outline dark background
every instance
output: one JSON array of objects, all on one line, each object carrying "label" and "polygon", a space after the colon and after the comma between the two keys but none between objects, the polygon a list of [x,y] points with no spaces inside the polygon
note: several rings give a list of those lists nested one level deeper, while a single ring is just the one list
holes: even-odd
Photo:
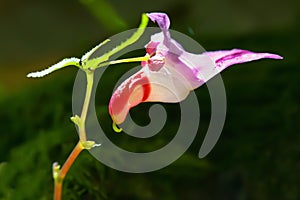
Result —
[{"label": "dark background", "polygon": [[[299,66],[300,5],[299,1],[259,0],[246,1],[230,0],[221,1],[213,0],[177,0],[153,1],[115,0],[110,1],[102,0],[60,1],[56,0],[0,1],[0,135],[0,199],[51,199],[53,191],[51,166],[54,161],[63,163],[78,140],[76,131],[69,118],[72,114],[71,102],[73,81],[78,70],[74,68],[68,68],[52,74],[42,79],[29,79],[25,77],[28,72],[40,70],[66,57],[79,57],[92,47],[115,33],[139,26],[141,12],[162,11],[167,13],[171,20],[171,28],[188,35],[196,40],[207,50],[239,48],[256,51],[277,53],[284,57],[283,61],[265,60],[234,66],[221,74],[226,88],[228,109],[225,127],[216,146],[208,156],[200,160],[197,155],[208,125],[210,116],[210,101],[206,86],[196,89],[201,109],[201,119],[199,133],[189,150],[178,160],[171,165],[159,171],[143,174],[130,174],[116,171],[105,166],[92,157],[88,152],[83,152],[70,170],[64,182],[63,199],[226,199],[230,200],[259,199],[280,199],[295,200],[300,198],[300,121]],[[132,141],[129,137],[111,132],[109,135],[123,147],[140,150],[149,149],[158,144],[166,144],[172,139],[172,135],[160,133],[158,137],[148,141]],[[110,127],[111,121],[107,113],[107,106],[113,87],[108,81],[123,74],[120,66],[107,75],[102,95],[97,97],[99,115],[103,117],[102,123]],[[136,107],[133,112],[143,125],[149,120],[144,112],[150,105],[146,104]],[[176,105],[165,105],[171,113],[176,113]]]}]

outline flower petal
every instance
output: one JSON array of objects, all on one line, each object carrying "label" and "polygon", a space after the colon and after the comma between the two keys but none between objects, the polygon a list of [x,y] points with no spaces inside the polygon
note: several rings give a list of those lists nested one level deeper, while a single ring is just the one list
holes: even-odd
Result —
[{"label": "flower petal", "polygon": [[148,78],[150,82],[151,90],[149,97],[144,101],[147,102],[154,102],[175,103],[184,100],[192,89],[192,86],[191,86],[189,81],[179,72],[174,69],[165,67],[164,67],[157,71],[153,71],[146,68],[143,70],[147,70]]},{"label": "flower petal", "polygon": [[210,52],[206,52],[203,54],[207,55],[215,62],[219,69],[219,71],[221,71],[229,66],[236,64],[252,61],[261,59],[265,58],[276,59],[282,59],[282,57],[278,55],[269,53],[257,53],[246,50],[237,49],[233,49],[231,50],[223,50]]},{"label": "flower petal", "polygon": [[109,112],[113,120],[116,124],[118,124],[122,123],[125,119],[130,109],[131,108],[137,105],[141,102],[145,101],[148,97],[150,92],[150,82],[143,70],[140,70],[122,83],[116,90],[113,94],[110,100],[109,105]]},{"label": "flower petal", "polygon": [[283,59],[279,55],[267,53],[257,53],[245,50],[238,49],[208,52],[197,54],[186,52],[181,45],[170,37],[169,29],[170,23],[168,16],[163,13],[151,13],[146,15],[161,28],[162,32],[151,36],[151,40],[146,46],[146,51],[150,58],[148,61],[142,62],[143,68],[121,84],[113,94],[109,106],[109,111],[115,123],[119,124],[124,121],[131,107],[135,106],[143,102],[158,102],[173,103],[182,101],[186,98],[190,91],[199,87],[220,72],[229,66],[236,64],[242,63],[265,58],[278,59]]},{"label": "flower petal", "polygon": [[123,123],[130,109],[131,108],[143,102],[161,102],[172,103],[179,102],[185,99],[189,93],[192,89],[189,83],[180,73],[175,70],[171,68],[162,68],[158,71],[150,70],[148,65],[145,66],[139,71],[130,77],[118,87],[111,97],[109,105],[109,112],[112,117],[113,121],[117,124]]},{"label": "flower petal", "polygon": [[164,13],[154,12],[150,13],[147,13],[147,15],[150,19],[152,21],[157,23],[160,28],[164,31],[168,30],[170,25],[170,21],[168,15]]},{"label": "flower petal", "polygon": [[[201,54],[193,54],[185,51],[181,45],[177,42],[171,38],[165,45],[165,37],[161,32],[152,36],[151,40],[145,48],[151,48],[156,50],[155,54],[165,58],[165,64],[163,67],[174,70],[181,74],[185,79],[185,81],[190,83],[191,88],[189,89],[194,89],[200,86],[214,75],[218,73],[215,64],[211,58],[207,55]],[[156,62],[152,62],[155,61],[155,56],[149,58],[148,64],[150,69],[159,68],[161,66],[157,66]],[[159,45],[156,44],[159,43]],[[145,65],[145,63],[142,64]]]}]

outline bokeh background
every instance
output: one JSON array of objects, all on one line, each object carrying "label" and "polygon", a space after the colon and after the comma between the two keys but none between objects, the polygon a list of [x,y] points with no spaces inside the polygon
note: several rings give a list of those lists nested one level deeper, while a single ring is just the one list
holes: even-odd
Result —
[{"label": "bokeh background", "polygon": [[[208,126],[210,115],[210,106],[209,95],[205,86],[196,90],[200,102],[201,118],[199,133],[189,150],[178,160],[171,165],[158,171],[144,174],[131,174],[120,172],[105,166],[92,157],[88,152],[83,152],[70,170],[64,182],[63,199],[187,199],[191,200],[202,199],[242,200],[247,199],[278,199],[295,200],[300,199],[300,93],[298,88],[300,84],[299,53],[300,39],[300,3],[296,0],[255,0],[249,1],[227,0],[222,1],[212,0],[155,0],[149,1],[119,0],[48,0],[8,1],[0,0],[0,7],[0,184],[0,199],[51,199],[53,191],[51,170],[52,162],[57,161],[63,163],[79,138],[69,118],[72,114],[71,102],[72,86],[78,69],[70,68],[54,73],[42,79],[27,79],[26,74],[53,64],[65,57],[79,57],[92,47],[110,36],[138,25],[142,12],[161,11],[168,13],[171,19],[171,27],[195,39],[207,50],[239,48],[262,52],[278,53],[284,57],[283,61],[265,60],[235,66],[222,73],[227,94],[228,106],[226,123],[220,139],[211,153],[202,160],[197,157],[199,149]],[[171,132],[161,133],[152,139],[141,141],[108,131],[106,133],[119,145],[130,150],[145,151],[169,142],[173,137]],[[98,98],[97,110],[102,118],[101,123],[110,128],[111,121],[107,113],[107,106],[113,87],[109,81],[120,77],[128,65],[120,65],[108,74],[104,81],[103,90]],[[141,124],[149,122],[145,112],[152,105],[146,104],[133,109],[133,113]],[[176,117],[177,105],[165,105],[169,109]]]}]

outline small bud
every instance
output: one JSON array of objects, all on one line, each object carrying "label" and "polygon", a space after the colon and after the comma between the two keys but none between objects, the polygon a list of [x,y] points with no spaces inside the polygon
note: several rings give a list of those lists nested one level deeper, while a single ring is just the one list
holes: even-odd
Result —
[{"label": "small bud", "polygon": [[61,166],[57,163],[59,162],[54,162],[52,166],[52,171],[54,180],[56,180],[58,177],[60,172],[60,168]]},{"label": "small bud", "polygon": [[85,150],[86,149],[89,150],[94,147],[98,147],[102,145],[101,144],[97,144],[93,141],[84,141],[86,142],[81,142],[81,144]]},{"label": "small bud", "polygon": [[72,122],[78,126],[79,126],[81,122],[81,118],[77,115],[76,115],[74,116],[73,116],[70,118]]}]

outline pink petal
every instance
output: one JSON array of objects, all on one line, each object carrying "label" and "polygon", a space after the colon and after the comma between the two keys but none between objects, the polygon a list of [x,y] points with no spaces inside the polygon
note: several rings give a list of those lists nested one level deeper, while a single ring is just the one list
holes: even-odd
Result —
[{"label": "pink petal", "polygon": [[190,86],[190,89],[195,89],[199,87],[203,84],[213,76],[217,74],[218,72],[216,69],[215,64],[211,59],[209,56],[200,54],[199,55],[186,52],[186,51],[182,50],[182,52],[180,55],[168,54],[166,58],[166,67],[174,69],[184,77],[186,82],[188,82]]},{"label": "pink petal", "polygon": [[184,77],[174,69],[162,68],[158,71],[154,71],[150,70],[148,64],[139,71],[130,77],[118,87],[111,97],[109,105],[109,112],[112,117],[113,121],[117,124],[121,124],[125,120],[128,113],[131,108],[143,102],[165,102],[170,103],[179,102],[185,99],[189,93],[191,89],[191,87]]},{"label": "pink petal", "polygon": [[143,68],[121,84],[113,94],[109,104],[109,111],[115,123],[118,124],[123,123],[131,107],[132,108],[142,102],[163,102],[170,103],[179,102],[185,99],[191,90],[198,88],[207,81],[226,68],[232,65],[251,61],[265,58],[276,59],[283,59],[279,55],[267,53],[257,53],[245,50],[238,49],[207,52],[200,54],[193,54],[185,51],[181,45],[170,37],[169,29],[170,23],[168,16],[163,13],[149,13],[148,16],[152,21],[157,23],[163,32],[151,35],[151,40],[146,46],[146,52],[151,58],[147,61],[142,62]]},{"label": "pink petal", "polygon": [[[168,30],[170,26],[170,21],[168,15],[164,13],[160,13],[155,12],[151,13],[148,13],[147,15],[150,19],[151,21],[156,22],[162,31],[164,36],[164,43],[168,43],[171,38],[170,34]],[[153,41],[152,38],[151,41]],[[159,40],[158,42],[160,42]]]},{"label": "pink petal", "polygon": [[231,50],[222,50],[218,51],[206,52],[204,54],[209,56],[215,63],[218,67],[220,71],[232,65],[247,62],[261,59],[265,58],[276,59],[282,59],[282,57],[278,55],[269,53],[257,53],[246,50],[237,49],[233,49]]},{"label": "pink petal", "polygon": [[118,124],[122,123],[125,119],[130,109],[131,108],[146,100],[149,96],[151,88],[150,86],[150,82],[145,73],[141,70],[123,82],[116,90],[113,94],[110,100],[109,105],[109,112],[113,120],[116,124]]},{"label": "pink petal", "polygon": [[150,55],[152,55],[156,53],[157,47],[159,44],[159,42],[151,42],[153,41],[149,42],[146,46],[146,52]]},{"label": "pink petal", "polygon": [[[179,73],[185,78],[185,82],[189,82],[190,89],[194,89],[202,85],[204,82],[210,78],[212,73],[216,74],[219,72],[215,68],[215,64],[212,60],[208,55],[199,55],[186,52],[183,48],[179,43],[172,39],[168,40],[167,42],[163,42],[165,37],[163,33],[158,33],[151,36],[151,41],[145,46],[151,48],[155,43],[156,54],[160,57],[164,57],[165,63],[163,67],[167,67],[169,69],[175,70]],[[155,56],[152,56],[148,62],[149,68],[152,70],[161,68],[161,65],[158,65],[155,59]],[[142,64],[145,66],[145,63]],[[156,44],[159,43],[159,45]]]}]

